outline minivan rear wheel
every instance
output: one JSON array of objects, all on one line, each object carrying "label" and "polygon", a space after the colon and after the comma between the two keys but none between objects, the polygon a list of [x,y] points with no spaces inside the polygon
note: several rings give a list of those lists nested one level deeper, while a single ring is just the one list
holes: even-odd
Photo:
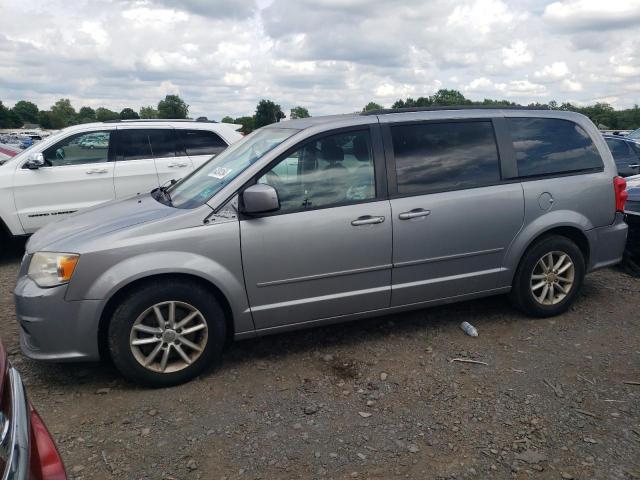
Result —
[{"label": "minivan rear wheel", "polygon": [[144,284],[130,292],[115,310],[108,329],[108,345],[113,362],[123,375],[133,382],[153,387],[166,387],[180,384],[190,380],[200,374],[215,360],[221,356],[226,336],[226,324],[223,309],[213,295],[198,283],[171,279],[161,279]]},{"label": "minivan rear wheel", "polygon": [[585,263],[583,254],[577,245],[571,240],[563,236],[555,235],[549,235],[539,240],[530,247],[524,255],[517,270],[512,287],[511,298],[515,306],[526,314],[537,317],[548,317],[558,315],[566,311],[574,301],[582,285],[585,273]]}]

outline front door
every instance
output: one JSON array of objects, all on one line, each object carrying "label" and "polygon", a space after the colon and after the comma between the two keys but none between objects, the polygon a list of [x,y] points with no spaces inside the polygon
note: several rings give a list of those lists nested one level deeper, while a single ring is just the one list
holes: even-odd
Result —
[{"label": "front door", "polygon": [[524,209],[523,190],[519,183],[501,183],[499,159],[491,121],[476,121],[406,124],[389,127],[393,151],[392,168],[397,179],[392,186],[394,198],[391,200],[394,238],[392,304],[396,306],[450,298],[494,289],[505,286],[506,273],[503,268],[503,259],[508,247],[523,224]]},{"label": "front door", "polygon": [[277,190],[281,204],[279,212],[257,218],[243,218],[240,222],[243,266],[247,291],[256,328],[264,329],[389,307],[391,272],[392,232],[390,205],[376,177],[370,129],[333,134],[309,141],[274,164],[257,182],[271,184]]},{"label": "front door", "polygon": [[114,164],[110,159],[110,152],[113,130],[98,130],[71,135],[42,151],[46,166],[33,170],[20,166],[16,170],[13,187],[16,209],[25,232],[32,233],[49,222],[65,217],[79,210],[114,199]]}]

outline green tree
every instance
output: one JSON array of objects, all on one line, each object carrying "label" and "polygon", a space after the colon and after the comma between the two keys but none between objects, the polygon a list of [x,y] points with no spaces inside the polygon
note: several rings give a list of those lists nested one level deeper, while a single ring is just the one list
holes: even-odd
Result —
[{"label": "green tree", "polygon": [[242,125],[240,132],[246,135],[252,132],[255,128],[255,120],[253,116],[242,116],[244,117],[239,117],[234,120],[234,123],[237,124]]},{"label": "green tree", "polygon": [[296,106],[290,110],[290,119],[308,118],[311,117],[309,113],[307,108],[300,106]]},{"label": "green tree", "polygon": [[111,120],[115,120],[120,118],[120,115],[116,112],[103,107],[96,108],[96,120],[100,122]]},{"label": "green tree", "polygon": [[140,118],[143,119],[154,119],[158,118],[158,110],[157,110],[152,106],[144,106],[140,108]]},{"label": "green tree", "polygon": [[440,89],[431,97],[432,105],[443,106],[467,105],[472,103],[471,101],[465,98],[463,94],[456,90]]},{"label": "green tree", "polygon": [[0,100],[0,128],[16,128],[22,126],[23,123],[19,116],[13,111],[7,108],[3,104]]},{"label": "green tree", "polygon": [[79,109],[77,116],[78,123],[90,123],[96,121],[96,112],[92,107],[84,106]]},{"label": "green tree", "polygon": [[270,100],[262,99],[257,105],[255,115],[255,129],[259,128],[263,126],[278,122],[286,117],[279,105]]},{"label": "green tree", "polygon": [[38,116],[39,110],[36,104],[30,101],[20,100],[14,106],[12,111],[19,116],[23,123],[30,123],[34,124],[38,122]]},{"label": "green tree", "polygon": [[370,103],[366,104],[362,111],[365,112],[375,110],[380,110],[385,108],[381,105],[374,102],[368,102]]},{"label": "green tree", "polygon": [[166,95],[165,99],[160,101],[157,108],[158,114],[158,118],[169,119],[187,119],[188,111],[189,106],[177,95]]},{"label": "green tree", "polygon": [[226,116],[222,118],[221,122],[224,123],[229,123],[233,124],[234,123],[234,119],[233,118],[229,116]]},{"label": "green tree", "polygon": [[140,118],[139,114],[132,109],[127,107],[122,110],[119,115],[119,118],[123,120],[134,119],[138,119]]},{"label": "green tree", "polygon": [[59,99],[51,108],[51,112],[58,117],[64,122],[64,126],[72,125],[76,123],[76,111],[72,106],[69,99]]},{"label": "green tree", "polygon": [[59,114],[50,110],[48,111],[40,111],[39,114],[38,122],[41,127],[45,129],[60,129],[66,127],[65,119],[59,116]]}]

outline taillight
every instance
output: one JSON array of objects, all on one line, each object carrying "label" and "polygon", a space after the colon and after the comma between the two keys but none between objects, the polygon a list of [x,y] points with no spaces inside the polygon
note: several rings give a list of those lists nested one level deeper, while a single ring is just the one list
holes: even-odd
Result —
[{"label": "taillight", "polygon": [[626,190],[626,181],[623,177],[616,176],[613,180],[615,197],[616,205],[616,211],[623,212],[628,197],[628,193]]},{"label": "taillight", "polygon": [[11,402],[10,389],[8,383],[8,375],[5,374],[6,368],[4,372],[0,372],[0,440],[0,474],[5,471],[10,454],[10,444],[11,410],[10,412]]}]

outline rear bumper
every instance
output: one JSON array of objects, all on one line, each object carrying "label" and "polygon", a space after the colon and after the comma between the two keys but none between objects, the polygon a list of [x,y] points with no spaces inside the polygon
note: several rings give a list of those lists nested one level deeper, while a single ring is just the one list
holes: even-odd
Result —
[{"label": "rear bumper", "polygon": [[30,358],[42,361],[90,361],[99,360],[98,334],[99,314],[102,302],[97,300],[65,301],[66,285],[50,288],[40,288],[27,275],[19,277],[14,293],[16,316],[20,326],[20,342],[23,353]]},{"label": "rear bumper", "polygon": [[624,219],[624,214],[618,212],[613,223],[607,226],[593,229],[585,232],[588,236],[591,249],[590,259],[587,271],[591,271],[620,263],[623,257],[628,233],[628,227]]},{"label": "rear bumper", "polygon": [[5,450],[7,453],[7,463],[4,472],[2,476],[2,480],[25,480],[29,478],[30,431],[30,408],[28,404],[24,387],[19,374],[15,369],[10,368],[8,372],[9,378],[9,385],[11,392],[11,417],[8,430],[4,442],[7,446]]}]

